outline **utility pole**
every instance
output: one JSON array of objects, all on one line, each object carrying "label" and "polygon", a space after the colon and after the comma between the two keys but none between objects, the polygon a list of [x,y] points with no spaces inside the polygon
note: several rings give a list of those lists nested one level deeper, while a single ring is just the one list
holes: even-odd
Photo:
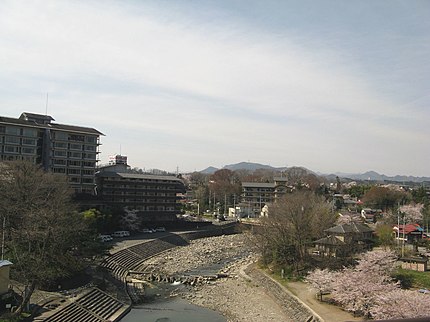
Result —
[{"label": "utility pole", "polygon": [[4,260],[4,248],[5,232],[5,226],[6,216],[4,216],[3,219],[2,233],[2,237],[1,254],[1,260]]}]

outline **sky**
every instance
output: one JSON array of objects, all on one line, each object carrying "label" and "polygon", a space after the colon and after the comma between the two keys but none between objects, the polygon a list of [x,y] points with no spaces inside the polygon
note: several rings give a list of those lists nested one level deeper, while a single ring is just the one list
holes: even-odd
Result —
[{"label": "sky", "polygon": [[0,116],[18,117],[23,111],[51,115],[57,123],[92,127],[104,133],[100,150],[100,163],[106,163],[109,156],[120,153],[128,156],[129,166],[142,168],[184,172],[198,171],[210,166],[218,167],[244,161],[267,164],[277,167],[301,166],[323,173],[360,173],[371,170],[388,175],[430,176],[430,63],[430,1],[363,0],[359,1],[314,0],[216,1],[95,1],[3,0],[0,5]]}]

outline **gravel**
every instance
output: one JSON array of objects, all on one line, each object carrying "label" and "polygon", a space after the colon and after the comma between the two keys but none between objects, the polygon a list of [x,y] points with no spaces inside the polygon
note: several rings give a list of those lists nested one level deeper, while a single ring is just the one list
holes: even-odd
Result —
[{"label": "gravel", "polygon": [[257,255],[252,247],[253,243],[249,235],[245,234],[227,235],[200,239],[191,241],[189,246],[172,249],[154,257],[144,263],[154,271],[170,275],[183,275],[200,273],[205,275],[209,268],[217,268],[219,274],[225,274],[226,278],[220,278],[202,283],[175,294],[194,304],[217,311],[226,317],[228,321],[254,321],[258,322],[269,321],[285,321],[289,320],[280,306],[266,293],[265,289],[247,278],[242,269],[257,261]]}]

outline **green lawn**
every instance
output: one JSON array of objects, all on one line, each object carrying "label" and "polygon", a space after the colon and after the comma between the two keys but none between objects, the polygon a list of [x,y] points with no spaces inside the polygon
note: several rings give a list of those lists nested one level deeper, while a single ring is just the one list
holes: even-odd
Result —
[{"label": "green lawn", "polygon": [[414,271],[412,270],[398,269],[396,276],[398,279],[403,280],[407,283],[407,285],[404,286],[410,286],[414,288],[425,288],[430,289],[430,271],[422,272]]}]

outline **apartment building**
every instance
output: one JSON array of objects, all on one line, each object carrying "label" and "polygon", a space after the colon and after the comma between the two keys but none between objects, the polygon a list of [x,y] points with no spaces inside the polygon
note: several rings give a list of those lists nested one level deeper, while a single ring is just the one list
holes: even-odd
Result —
[{"label": "apartment building", "polygon": [[291,191],[292,187],[287,186],[287,178],[281,177],[275,177],[272,182],[268,183],[256,182],[242,182],[241,208],[248,214],[252,216],[258,216],[261,212],[264,206],[273,202],[280,198],[288,192],[286,191]]},{"label": "apartment building", "polygon": [[0,161],[26,160],[35,164],[39,164],[47,171],[66,175],[71,186],[76,193],[95,194],[95,170],[97,165],[101,132],[92,128],[54,123],[52,116],[23,112],[19,118],[13,118],[0,116]]},{"label": "apartment building", "polygon": [[131,171],[124,156],[117,156],[112,158],[109,165],[100,167],[98,172],[96,173],[97,193],[103,205],[120,208],[126,208],[130,210],[137,210],[140,217],[144,220],[150,221],[155,220],[175,220],[177,214],[181,213],[179,202],[185,192],[185,186],[182,180],[173,175],[159,175],[135,173]]}]

